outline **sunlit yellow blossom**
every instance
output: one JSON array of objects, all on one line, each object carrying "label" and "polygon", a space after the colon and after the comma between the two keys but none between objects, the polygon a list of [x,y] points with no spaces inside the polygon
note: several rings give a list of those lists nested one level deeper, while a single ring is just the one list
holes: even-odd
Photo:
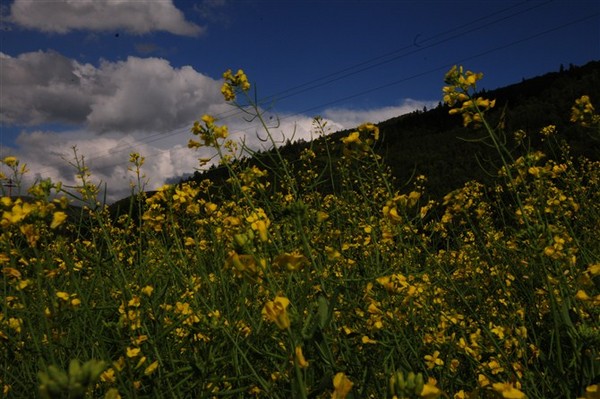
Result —
[{"label": "sunlit yellow blossom", "polygon": [[499,326],[491,326],[490,331],[496,335],[499,339],[503,339],[504,337],[504,328],[503,328]]},{"label": "sunlit yellow blossom", "polygon": [[490,381],[486,376],[482,374],[478,374],[478,385],[483,388],[484,387],[488,386],[491,382]]},{"label": "sunlit yellow blossom", "polygon": [[208,114],[204,114],[201,118],[201,119],[205,124],[210,125],[214,124],[216,120],[213,116]]},{"label": "sunlit yellow blossom", "polygon": [[40,234],[39,229],[38,229],[32,224],[27,223],[29,224],[22,224],[22,225],[18,227],[21,232],[26,238],[28,243],[31,247],[35,247],[40,238]]},{"label": "sunlit yellow blossom", "polygon": [[554,125],[548,125],[540,130],[540,134],[545,137],[548,137],[556,134],[556,126]]},{"label": "sunlit yellow blossom", "polygon": [[113,368],[109,368],[103,372],[100,376],[100,381],[110,383],[114,383],[116,380],[115,374],[115,370]]},{"label": "sunlit yellow blossom", "polygon": [[224,84],[221,89],[221,91],[226,101],[231,101],[235,99],[235,89],[237,88],[245,92],[250,89],[250,84],[246,75],[243,70],[239,69],[234,76],[230,69],[223,73]]},{"label": "sunlit yellow blossom", "polygon": [[487,364],[492,374],[496,375],[504,371],[504,369],[496,359],[490,360]]},{"label": "sunlit yellow blossom", "polygon": [[317,214],[317,222],[320,223],[321,223],[329,218],[329,216],[326,212],[320,211],[318,211]]},{"label": "sunlit yellow blossom", "polygon": [[4,212],[2,218],[4,222],[9,222],[6,224],[17,224],[22,221],[30,214],[36,210],[35,206],[29,203],[22,203],[19,199],[14,205],[10,211],[11,212]]},{"label": "sunlit yellow blossom", "polygon": [[153,362],[145,368],[144,373],[144,375],[148,376],[154,373],[157,369],[159,365],[159,361],[155,361]]},{"label": "sunlit yellow blossom", "polygon": [[590,385],[586,387],[584,395],[585,396],[577,399],[599,399],[600,397],[600,385],[598,384],[593,384],[595,385]]},{"label": "sunlit yellow blossom", "polygon": [[11,278],[20,279],[21,277],[22,276],[20,271],[14,268],[10,267],[5,267],[2,269],[2,273],[6,276]]},{"label": "sunlit yellow blossom", "polygon": [[439,358],[440,352],[438,351],[434,351],[433,355],[425,355],[424,358],[428,369],[432,369],[436,366],[441,366],[445,363],[444,362],[443,360]]},{"label": "sunlit yellow blossom", "polygon": [[217,204],[209,202],[206,202],[204,206],[205,212],[209,215],[215,212],[218,208]]},{"label": "sunlit yellow blossom", "polygon": [[126,352],[126,356],[130,358],[134,358],[138,356],[140,353],[141,349],[139,348],[137,348],[127,347]]},{"label": "sunlit yellow blossom", "polygon": [[340,252],[334,248],[327,246],[325,246],[326,256],[327,254],[327,259],[330,261],[332,261],[341,257],[342,256]]},{"label": "sunlit yellow blossom", "polygon": [[222,85],[221,90],[222,95],[223,95],[225,100],[227,101],[231,101],[235,99],[235,93],[233,87],[227,82]]},{"label": "sunlit yellow blossom", "polygon": [[65,292],[60,291],[56,293],[56,296],[60,299],[64,301],[68,301],[70,297],[70,295],[66,292]]},{"label": "sunlit yellow blossom", "polygon": [[343,372],[340,372],[335,375],[333,379],[334,391],[332,394],[332,399],[343,399],[347,397],[352,388],[353,384]]},{"label": "sunlit yellow blossom", "polygon": [[578,290],[575,295],[575,297],[579,300],[584,301],[588,301],[592,298],[583,290]]},{"label": "sunlit yellow blossom", "polygon": [[592,276],[600,275],[600,263],[596,263],[594,264],[589,265],[586,271]]},{"label": "sunlit yellow blossom", "polygon": [[225,262],[225,268],[233,268],[236,275],[240,277],[244,274],[247,276],[253,276],[260,275],[266,267],[266,261],[263,259],[256,259],[255,255],[245,254],[239,254],[235,251],[230,251],[229,255]]},{"label": "sunlit yellow blossom", "polygon": [[136,308],[140,306],[141,303],[140,298],[139,296],[135,295],[128,301],[128,306]]},{"label": "sunlit yellow blossom", "polygon": [[396,207],[391,205],[385,205],[382,210],[383,215],[387,218],[394,223],[400,223],[402,220],[401,216],[398,213],[398,211]]},{"label": "sunlit yellow blossom", "polygon": [[252,224],[253,229],[257,230],[259,234],[259,239],[260,237],[261,241],[265,242],[268,240],[267,231],[267,223],[263,220],[258,220]]},{"label": "sunlit yellow blossom", "polygon": [[18,159],[16,157],[12,156],[7,156],[2,160],[2,164],[3,163],[9,167],[14,167],[18,165],[19,163]]},{"label": "sunlit yellow blossom", "polygon": [[52,221],[50,227],[52,229],[54,229],[61,225],[67,218],[67,214],[65,212],[59,211],[58,212],[54,212]]},{"label": "sunlit yellow blossom", "polygon": [[280,267],[285,267],[289,271],[298,271],[308,263],[308,259],[303,255],[297,252],[293,252],[291,253],[284,253],[277,256],[273,261],[274,264]]},{"label": "sunlit yellow blossom", "polygon": [[423,389],[420,393],[421,398],[431,399],[435,399],[439,398],[442,394],[442,392],[436,385],[437,382],[433,378],[429,378],[427,382],[423,385]]},{"label": "sunlit yellow blossom", "polygon": [[525,399],[526,395],[521,391],[513,386],[512,384],[508,383],[493,383],[492,386],[494,390],[502,395],[502,398],[509,399]]},{"label": "sunlit yellow blossom", "polygon": [[[484,74],[468,71],[464,72],[463,67],[454,66],[445,76],[445,83],[450,85],[443,88],[444,100],[451,108],[449,114],[461,114],[463,118],[463,125],[467,126],[472,123],[482,123],[482,114],[495,106],[495,100],[485,99],[481,97],[475,98],[471,97],[470,91],[476,90],[476,82],[482,78]],[[462,103],[459,108],[456,103]]]},{"label": "sunlit yellow blossom", "polygon": [[364,344],[376,344],[377,342],[377,341],[372,339],[366,335],[361,338],[361,342]]},{"label": "sunlit yellow blossom", "polygon": [[585,95],[575,100],[575,103],[571,110],[571,117],[570,121],[573,122],[578,123],[582,126],[587,127],[600,124],[600,115],[595,114],[595,110],[592,104],[589,96]]},{"label": "sunlit yellow blossom", "polygon": [[296,346],[295,350],[296,360],[300,368],[306,368],[310,365],[308,361],[307,362],[303,354],[302,349],[300,346]]},{"label": "sunlit yellow blossom", "polygon": [[281,329],[285,329],[289,328],[290,324],[290,320],[286,310],[290,303],[290,301],[285,297],[278,296],[272,301],[270,301],[265,304],[262,310],[262,315],[268,320],[273,322]]},{"label": "sunlit yellow blossom", "polygon": [[342,139],[341,141],[345,144],[357,143],[357,144],[361,143],[360,136],[359,132],[357,131],[349,134],[347,137],[343,138]]},{"label": "sunlit yellow blossom", "polygon": [[23,323],[22,319],[18,318],[14,318],[12,317],[8,319],[8,327],[13,330],[17,333],[20,333],[22,330]]},{"label": "sunlit yellow blossom", "polygon": [[147,358],[146,356],[141,356],[138,361],[136,367],[135,365],[134,369],[138,369],[143,366],[144,363],[146,362]]}]

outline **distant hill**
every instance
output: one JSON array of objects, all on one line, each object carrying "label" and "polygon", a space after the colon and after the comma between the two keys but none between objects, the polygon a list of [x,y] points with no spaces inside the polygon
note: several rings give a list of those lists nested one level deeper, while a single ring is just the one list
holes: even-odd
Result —
[{"label": "distant hill", "polygon": [[[414,175],[424,175],[428,178],[427,190],[432,197],[439,197],[473,179],[484,181],[493,178],[494,168],[489,165],[496,161],[496,151],[475,140],[483,136],[484,132],[462,127],[462,117],[448,114],[449,108],[441,103],[434,109],[414,112],[387,120],[378,124],[382,135],[375,148],[390,168],[400,190]],[[494,124],[503,121],[507,135],[507,146],[511,146],[513,132],[519,129],[526,131],[533,147],[543,149],[545,144],[541,142],[537,133],[539,129],[549,124],[556,124],[560,136],[570,144],[574,158],[583,155],[591,159],[600,159],[600,138],[592,137],[589,133],[569,122],[571,107],[576,99],[585,94],[591,95],[592,101],[600,102],[600,61],[593,61],[581,66],[561,67],[560,71],[525,80],[519,83],[477,94],[490,99],[496,99],[496,106],[489,114],[489,120]],[[302,141],[287,144],[279,149],[286,160],[293,163],[303,149],[310,145],[317,149],[325,138],[320,138],[310,143]],[[228,177],[225,168],[213,168],[203,173],[197,172],[180,182],[212,179],[217,185]],[[114,203],[112,209],[129,210],[129,198]],[[331,142],[336,143],[350,131],[346,130],[329,135]],[[269,153],[261,153],[261,162],[268,164]],[[334,148],[333,156],[340,156],[341,150]],[[482,168],[481,164],[487,165],[489,171]]]}]

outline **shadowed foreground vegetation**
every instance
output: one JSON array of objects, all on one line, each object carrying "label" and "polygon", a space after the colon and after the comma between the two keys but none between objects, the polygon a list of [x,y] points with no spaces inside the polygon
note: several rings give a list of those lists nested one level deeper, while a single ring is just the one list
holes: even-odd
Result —
[{"label": "shadowed foreground vegetation", "polygon": [[[445,76],[444,110],[462,118],[464,126],[475,130],[478,143],[494,154],[488,179],[468,181],[438,196],[427,193],[427,178],[418,171],[403,191],[378,150],[386,145],[380,127],[367,123],[341,135],[328,135],[326,123],[316,117],[315,129],[320,145],[305,145],[293,163],[282,155],[283,149],[260,154],[227,139],[227,128],[207,114],[193,126],[189,148],[212,147],[226,173],[218,184],[208,179],[164,187],[151,196],[144,193],[143,157],[133,153],[130,158],[137,191],[129,212],[111,213],[107,206],[98,206],[97,191],[82,159],[75,158],[81,185],[69,194],[86,203],[84,219],[67,215],[67,195],[51,201],[51,193],[67,194],[61,186],[45,179],[30,190],[31,200],[3,197],[0,241],[4,299],[0,311],[0,343],[3,368],[0,382],[5,397],[80,398],[217,398],[222,397],[297,398],[598,398],[600,371],[600,241],[600,163],[589,157],[574,157],[558,126],[550,123],[538,130],[510,129],[510,119],[494,113],[498,101],[474,93],[481,75],[455,67]],[[263,121],[245,74],[225,72],[224,98]],[[600,140],[600,120],[588,96],[569,98],[570,119],[592,140]],[[17,182],[26,169],[13,156],[2,160]],[[266,123],[262,123],[268,139],[275,143]]]}]

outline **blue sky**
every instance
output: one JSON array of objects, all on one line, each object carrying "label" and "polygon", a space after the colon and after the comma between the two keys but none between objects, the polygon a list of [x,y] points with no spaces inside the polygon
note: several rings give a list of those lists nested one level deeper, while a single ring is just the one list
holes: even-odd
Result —
[{"label": "blue sky", "polygon": [[68,163],[73,145],[84,155],[96,180],[108,183],[110,201],[128,194],[131,175],[126,171],[130,151],[138,151],[147,157],[146,173],[151,177],[149,188],[159,186],[172,177],[192,172],[203,154],[186,149],[191,123],[206,112],[221,116],[232,132],[257,148],[261,144],[254,138],[255,128],[234,117],[219,92],[223,70],[243,68],[263,99],[282,120],[277,135],[310,138],[311,118],[322,114],[334,129],[349,128],[365,121],[377,122],[417,109],[433,106],[439,102],[444,73],[455,63],[485,74],[481,88],[493,89],[559,69],[560,65],[581,65],[600,58],[600,2],[588,0],[493,1],[264,0],[142,1],[83,0],[45,1],[17,0],[3,1],[0,46],[0,156],[16,155],[30,166],[31,178],[49,177],[72,185],[74,172]]}]

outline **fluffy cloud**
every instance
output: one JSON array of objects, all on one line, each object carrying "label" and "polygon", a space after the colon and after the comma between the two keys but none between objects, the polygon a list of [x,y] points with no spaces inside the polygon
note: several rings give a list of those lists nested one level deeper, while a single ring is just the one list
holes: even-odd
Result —
[{"label": "fluffy cloud", "polygon": [[[131,57],[119,62],[102,61],[98,66],[83,64],[54,52],[37,51],[13,57],[0,53],[3,70],[0,80],[2,88],[0,92],[0,121],[9,125],[38,126],[38,131],[23,130],[12,144],[0,148],[0,157],[15,155],[31,170],[29,184],[36,178],[50,178],[68,185],[77,185],[76,170],[68,161],[73,161],[72,147],[83,157],[92,174],[93,181],[107,183],[107,201],[112,202],[130,194],[130,183],[134,177],[128,170],[129,152],[138,152],[147,159],[143,170],[150,180],[147,190],[154,189],[181,176],[190,174],[199,166],[198,158],[208,158],[213,154],[206,147],[194,152],[187,148],[190,125],[204,113],[215,115],[220,119],[219,123],[228,124],[231,138],[255,150],[269,149],[272,143],[264,141],[266,134],[258,122],[250,123],[244,121],[243,114],[224,102],[220,90],[220,82],[197,72],[192,67],[173,68],[165,59]],[[428,102],[406,100],[398,106],[367,110],[329,109],[322,112],[331,132],[354,127],[366,121],[377,122],[432,105]],[[267,121],[273,123],[271,133],[278,145],[288,140],[313,139],[313,119],[304,115],[280,115],[271,117],[265,114]],[[44,126],[55,123],[72,125],[72,130],[50,131]]]},{"label": "fluffy cloud", "polygon": [[106,198],[109,203],[127,196],[131,193],[130,183],[135,181],[135,175],[129,171],[129,152],[138,152],[147,159],[142,169],[149,181],[146,189],[151,190],[161,186],[171,177],[193,172],[198,163],[197,159],[198,155],[187,148],[181,137],[177,140],[171,138],[170,143],[162,143],[158,146],[147,142],[144,138],[132,134],[122,135],[108,134],[100,136],[81,130],[60,133],[45,131],[21,132],[16,141],[16,148],[10,150],[10,154],[18,157],[21,162],[27,164],[29,171],[23,187],[29,186],[34,180],[49,178],[56,182],[61,181],[65,187],[80,184],[76,177],[75,156],[72,148],[76,148],[78,157],[82,157],[91,174],[91,181],[103,188],[106,184]]},{"label": "fluffy cloud", "polygon": [[66,33],[72,30],[84,30],[99,31],[124,30],[137,34],[142,34],[154,31],[166,31],[176,35],[197,36],[203,32],[203,28],[186,20],[182,12],[174,6],[173,2],[168,0],[154,1],[81,0],[59,0],[49,1],[15,0],[10,9],[10,21],[27,28],[36,29],[47,32]]},{"label": "fluffy cloud", "polygon": [[[198,158],[209,158],[215,154],[210,149],[204,148],[193,150],[187,148],[187,140],[192,137],[187,126],[166,134],[152,134],[130,133],[124,134],[112,132],[100,135],[85,129],[58,132],[38,130],[28,132],[24,131],[18,135],[13,148],[5,147],[0,149],[0,158],[9,155],[17,156],[21,162],[27,164],[30,172],[24,186],[28,187],[35,179],[50,178],[67,186],[73,186],[79,184],[76,178],[77,170],[72,164],[74,160],[73,148],[76,148],[78,156],[83,157],[92,177],[92,181],[98,184],[106,185],[106,198],[110,203],[125,197],[131,193],[130,183],[136,178],[128,169],[129,153],[137,152],[146,158],[143,171],[149,179],[146,190],[153,190],[168,182],[176,182],[181,177],[193,173],[199,166]],[[257,122],[250,124],[239,115],[234,117],[229,117],[221,122],[229,125],[230,138],[238,142],[243,142],[254,151],[271,148],[271,141],[265,141],[266,133]],[[281,115],[280,123],[270,131],[277,145],[284,143],[288,140],[313,139],[313,130],[312,117]],[[332,121],[327,121],[334,132],[342,127]],[[206,168],[218,161],[214,159]]]},{"label": "fluffy cloud", "polygon": [[430,101],[423,101],[411,99],[404,99],[400,105],[369,109],[358,110],[345,108],[331,108],[324,111],[322,116],[335,121],[345,129],[349,129],[357,126],[365,122],[378,123],[400,115],[423,109],[423,107],[433,108],[438,103]]},{"label": "fluffy cloud", "polygon": [[58,53],[37,51],[13,57],[0,53],[3,69],[0,81],[2,88],[0,99],[3,105],[0,111],[0,121],[10,124],[35,125],[50,123],[85,124],[91,130],[100,132],[115,131],[125,132],[169,130],[188,123],[203,113],[217,113],[225,107],[220,90],[220,82],[199,73],[190,67],[174,68],[165,59],[128,57],[126,61],[114,62],[102,61],[99,67],[69,59]]}]

